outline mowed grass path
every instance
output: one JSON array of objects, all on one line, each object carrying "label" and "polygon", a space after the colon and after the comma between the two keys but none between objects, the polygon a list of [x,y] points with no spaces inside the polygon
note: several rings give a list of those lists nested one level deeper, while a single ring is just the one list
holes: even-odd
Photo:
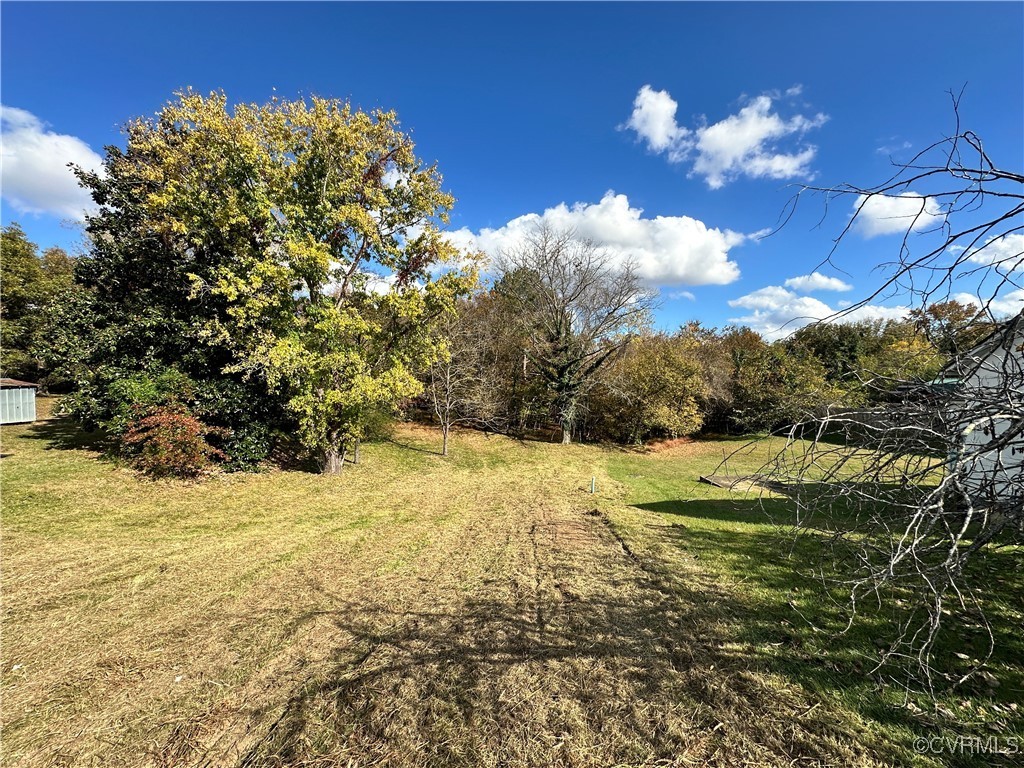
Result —
[{"label": "mowed grass path", "polygon": [[858,637],[833,650],[813,647],[789,604],[795,599],[778,536],[747,499],[695,484],[696,475],[713,470],[730,443],[686,443],[653,454],[522,442],[470,433],[457,435],[450,459],[438,457],[439,436],[429,429],[402,426],[393,442],[370,445],[340,479],[287,471],[217,477],[198,484],[146,481],[98,456],[66,420],[3,430],[3,762],[10,765],[197,766],[373,766],[851,765],[930,764],[910,749],[914,734],[974,728],[1020,729],[1012,708],[1020,673],[998,692],[974,697],[945,724],[898,709],[868,681],[857,686]]}]

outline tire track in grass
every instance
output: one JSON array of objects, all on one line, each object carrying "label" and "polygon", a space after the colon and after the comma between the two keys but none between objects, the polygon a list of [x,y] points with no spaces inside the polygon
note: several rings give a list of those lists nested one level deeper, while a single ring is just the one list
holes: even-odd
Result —
[{"label": "tire track in grass", "polygon": [[[248,533],[207,534],[181,547],[179,575],[133,589],[130,603],[100,616],[102,634],[127,647],[152,651],[153,679],[89,691],[81,711],[34,726],[39,743],[20,753],[24,766],[51,765],[58,754],[72,764],[188,766],[356,766],[504,768],[690,765],[870,764],[829,733],[810,730],[798,716],[808,704],[798,696],[768,691],[744,659],[729,657],[717,608],[731,597],[688,571],[669,574],[648,542],[618,531],[606,510],[590,516],[595,499],[571,479],[601,474],[597,449],[488,442],[470,434],[454,447],[471,458],[465,464],[419,457],[414,479],[395,469],[351,472],[342,486],[300,475],[233,479],[219,494],[236,505],[226,512],[194,491],[212,525],[250,517],[234,500],[234,484],[247,500],[258,496],[261,510]],[[170,541],[140,543],[139,557],[180,556]],[[115,543],[133,540],[126,536],[92,545],[114,563],[124,559]],[[154,633],[138,616],[162,608],[164,626]],[[61,653],[64,660],[95,651],[86,641]],[[161,687],[178,673],[169,667],[181,659],[183,685]],[[305,508],[317,501],[336,510],[320,517]],[[287,505],[288,515],[271,514],[271,498]],[[774,726],[791,715],[791,734]],[[136,489],[143,506],[152,489]],[[112,568],[97,562],[97,578]],[[84,633],[66,633],[69,644]],[[276,553],[299,552],[283,561]]]}]

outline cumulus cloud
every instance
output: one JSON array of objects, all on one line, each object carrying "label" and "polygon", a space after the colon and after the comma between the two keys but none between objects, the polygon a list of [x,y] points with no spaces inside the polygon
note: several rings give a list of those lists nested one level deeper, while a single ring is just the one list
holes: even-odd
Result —
[{"label": "cumulus cloud", "polygon": [[784,284],[788,288],[805,293],[816,291],[833,291],[842,292],[852,290],[853,286],[837,278],[823,275],[816,271],[808,275],[799,276],[787,279]]},{"label": "cumulus cloud", "polygon": [[572,230],[581,238],[589,239],[605,250],[619,263],[634,262],[641,276],[652,286],[727,284],[739,278],[739,267],[730,257],[730,250],[761,233],[745,234],[709,227],[702,222],[687,216],[660,216],[645,218],[642,210],[631,206],[626,196],[609,190],[598,203],[578,202],[570,206],[563,203],[545,210],[542,214],[530,213],[511,220],[502,227],[473,232],[466,227],[446,234],[456,246],[468,251],[479,250],[493,258],[505,250],[515,247],[539,226],[547,225],[556,230]]},{"label": "cumulus cloud", "polygon": [[[730,319],[730,322],[748,326],[770,340],[785,338],[799,328],[810,323],[830,318],[841,310],[812,297],[800,295],[781,286],[767,286],[728,302],[730,306],[749,310],[748,314]],[[851,322],[879,319],[883,320],[904,318],[909,312],[909,308],[904,306],[890,307],[875,305],[865,305],[844,313],[834,320],[838,322]]]},{"label": "cumulus cloud", "polygon": [[1024,310],[1024,289],[1016,289],[994,298],[983,300],[975,294],[963,293],[954,294],[951,298],[963,304],[986,308],[996,318],[1010,317]]},{"label": "cumulus cloud", "polygon": [[1007,234],[990,240],[980,247],[970,252],[967,257],[968,261],[981,265],[995,267],[1003,272],[1024,271],[1024,234]]},{"label": "cumulus cloud", "polygon": [[912,231],[921,232],[941,224],[943,217],[939,203],[933,198],[921,195],[911,190],[897,195],[859,195],[854,203],[854,212],[856,216],[855,226],[863,236],[869,238],[881,235],[902,234]]},{"label": "cumulus cloud", "polygon": [[[632,115],[623,127],[633,130],[655,153],[665,153],[670,162],[680,163],[692,160],[691,175],[702,176],[710,188],[717,189],[739,177],[783,179],[813,176],[809,166],[816,153],[816,146],[801,143],[805,133],[824,124],[829,118],[821,112],[809,117],[799,114],[787,119],[781,116],[776,108],[777,94],[764,94],[747,100],[739,112],[711,125],[704,122],[691,130],[676,121],[677,103],[667,91],[657,91],[645,84],[635,97]],[[791,98],[802,93],[799,85],[785,91],[785,96]],[[783,147],[786,141],[795,142],[796,146]]]},{"label": "cumulus cloud", "polygon": [[392,189],[402,183],[408,183],[409,179],[408,174],[401,171],[395,167],[392,166],[387,168],[382,177],[382,184],[386,187]]},{"label": "cumulus cloud", "polygon": [[693,148],[692,132],[677,123],[676,116],[678,104],[667,91],[656,91],[648,85],[644,85],[635,98],[633,111],[625,126],[635,131],[647,144],[653,152],[667,152],[671,162],[682,162]]},{"label": "cumulus cloud", "polygon": [[[368,292],[378,295],[386,295],[392,290],[397,281],[397,274],[391,274],[381,275],[368,271],[363,271],[358,274],[365,282],[365,287]],[[334,290],[335,286],[332,284],[331,289]]]},{"label": "cumulus cloud", "polygon": [[67,163],[73,163],[87,169],[98,169],[103,159],[79,138],[54,132],[32,113],[19,108],[0,106],[0,115],[2,154],[2,197],[18,212],[24,214],[45,213],[81,221],[86,213],[95,207],[88,193],[79,186]]}]

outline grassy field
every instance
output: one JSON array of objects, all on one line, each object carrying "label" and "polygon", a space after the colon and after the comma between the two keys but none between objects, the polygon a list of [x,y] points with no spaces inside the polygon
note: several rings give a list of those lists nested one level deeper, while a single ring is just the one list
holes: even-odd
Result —
[{"label": "grassy field", "polygon": [[[71,423],[55,419],[2,431],[3,542],[2,758],[10,766],[345,766],[990,765],[1001,758],[955,750],[929,756],[913,751],[916,736],[1023,738],[1024,654],[1021,572],[994,558],[978,565],[991,570],[992,604],[1007,629],[992,667],[1001,685],[976,684],[930,704],[867,677],[881,625],[868,621],[842,637],[814,631],[801,615],[829,627],[833,609],[794,572],[815,547],[769,524],[757,499],[697,484],[736,443],[684,442],[645,452],[519,442],[472,433],[456,434],[448,460],[437,455],[440,435],[422,427],[402,426],[393,441],[365,446],[362,463],[336,479],[291,470],[215,477],[198,484],[147,481],[101,457]],[[756,468],[764,444],[735,468]],[[784,519],[786,501],[766,502]]]}]

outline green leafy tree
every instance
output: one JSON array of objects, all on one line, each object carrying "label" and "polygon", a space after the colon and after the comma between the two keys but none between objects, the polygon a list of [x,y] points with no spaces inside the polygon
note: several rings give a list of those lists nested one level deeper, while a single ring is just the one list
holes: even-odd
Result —
[{"label": "green leafy tree", "polygon": [[903,385],[931,381],[949,360],[925,334],[921,333],[915,323],[904,321],[891,321],[881,325],[878,335],[858,360],[859,376],[865,387],[869,396],[883,396]]},{"label": "green leafy tree", "polygon": [[[89,427],[106,427],[117,440],[124,435],[124,414],[135,406],[167,405],[178,396],[162,385],[169,381],[187,382],[189,413],[218,429],[221,449],[229,466],[251,468],[267,456],[272,446],[272,430],[283,422],[281,400],[269,394],[265,379],[228,370],[239,359],[228,338],[211,337],[207,329],[229,321],[229,301],[210,292],[196,293],[195,281],[211,281],[239,257],[244,222],[236,216],[228,239],[214,226],[187,228],[165,208],[172,192],[182,187],[182,170],[173,166],[154,134],[164,130],[171,145],[180,142],[179,129],[163,112],[154,120],[134,120],[126,126],[126,148],[107,147],[102,173],[76,169],[81,184],[89,189],[100,210],[86,221],[90,250],[76,261],[74,286],[49,307],[43,356],[58,373],[74,384],[74,391],[65,400],[65,409]],[[225,216],[211,196],[233,199],[238,190],[210,175],[204,192],[211,220]],[[224,164],[240,160],[222,146]],[[138,381],[140,386],[124,386],[125,381]],[[198,155],[194,158],[197,168],[205,159]]]},{"label": "green leafy tree", "polygon": [[445,352],[430,328],[476,280],[472,269],[442,269],[459,255],[437,232],[453,202],[435,168],[422,166],[392,112],[363,113],[335,100],[284,101],[228,107],[225,95],[184,92],[151,120],[134,120],[128,127],[128,149],[109,148],[103,175],[78,172],[102,208],[89,227],[97,251],[83,271],[83,283],[94,290],[105,311],[100,333],[126,318],[112,308],[115,300],[127,302],[130,337],[117,342],[121,361],[155,359],[204,380],[229,376],[255,400],[277,392],[297,424],[300,441],[320,458],[325,472],[340,471],[347,448],[357,446],[372,415],[421,390],[414,373]]},{"label": "green leafy tree", "polygon": [[918,321],[875,320],[850,323],[817,323],[800,328],[787,343],[789,349],[799,355],[810,355],[824,367],[828,382],[842,391],[844,406],[859,406],[889,399],[893,393],[909,383],[926,381],[936,375],[950,357],[943,354]]},{"label": "green leafy tree", "polygon": [[31,242],[18,224],[14,223],[0,231],[0,289],[2,296],[0,303],[0,372],[4,376],[42,381],[46,385],[46,371],[40,359],[39,348],[43,340],[46,313],[49,306],[71,283],[74,261],[61,248],[47,248],[40,257],[37,245]]},{"label": "green leafy tree", "polygon": [[592,424],[599,435],[621,442],[640,443],[653,437],[677,437],[695,433],[701,428],[704,418],[699,404],[706,391],[699,363],[691,356],[687,339],[662,333],[635,337],[624,353],[608,367],[588,401]]},{"label": "green leafy tree", "polygon": [[714,328],[706,328],[696,321],[691,321],[680,328],[675,336],[686,351],[686,356],[699,367],[702,385],[698,391],[698,404],[702,415],[703,429],[718,432],[727,432],[735,427],[732,417],[735,393],[734,378],[734,362],[725,337]]},{"label": "green leafy tree", "polygon": [[733,398],[731,418],[735,427],[748,432],[771,430],[795,422],[836,399],[838,393],[827,381],[825,369],[813,356],[790,351],[783,342],[767,343],[755,332],[747,328],[730,329],[724,336],[723,343],[730,353],[733,364]]},{"label": "green leafy tree", "polygon": [[854,382],[860,370],[859,360],[869,346],[876,331],[871,322],[865,323],[815,323],[802,327],[794,333],[789,346],[794,349],[799,349],[814,356],[824,367],[829,381],[849,383]]},{"label": "green leafy tree", "polygon": [[940,353],[950,358],[966,353],[994,329],[995,325],[990,321],[986,312],[978,307],[963,304],[951,299],[933,303],[921,308],[912,309],[910,316],[917,328],[934,346]]}]

